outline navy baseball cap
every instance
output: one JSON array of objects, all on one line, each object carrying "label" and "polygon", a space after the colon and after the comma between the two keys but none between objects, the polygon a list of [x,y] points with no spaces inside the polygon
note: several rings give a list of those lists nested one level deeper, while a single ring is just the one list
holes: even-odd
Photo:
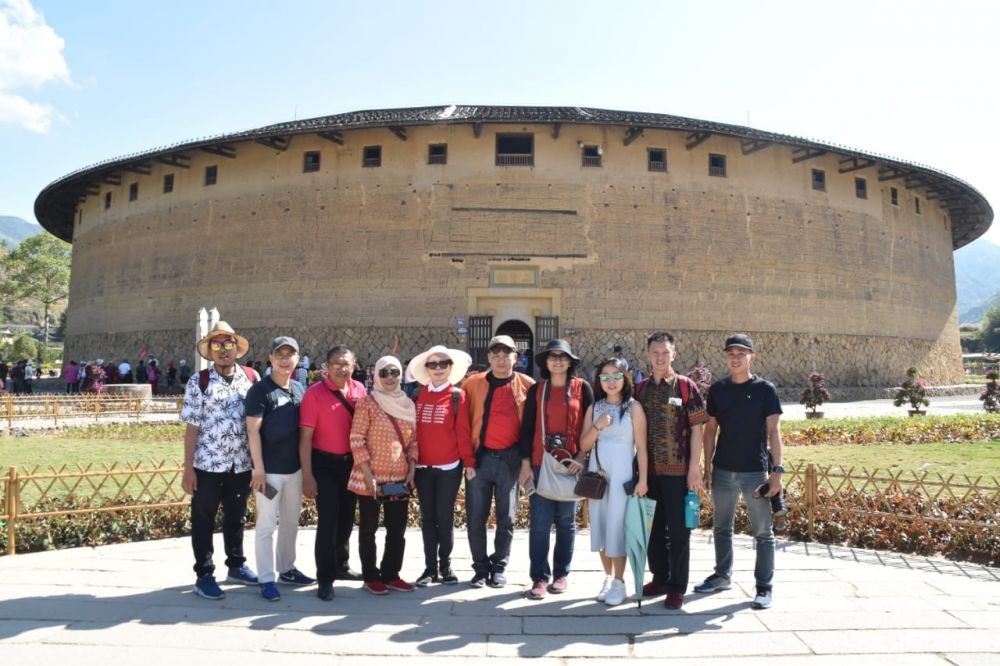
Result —
[{"label": "navy baseball cap", "polygon": [[734,347],[743,348],[748,350],[754,353],[754,344],[751,338],[745,334],[736,334],[731,336],[725,341],[724,351]]},{"label": "navy baseball cap", "polygon": [[299,353],[299,347],[297,342],[293,338],[286,336],[281,336],[274,339],[271,344],[271,353],[275,352],[281,347],[286,346],[291,348],[295,353]]}]

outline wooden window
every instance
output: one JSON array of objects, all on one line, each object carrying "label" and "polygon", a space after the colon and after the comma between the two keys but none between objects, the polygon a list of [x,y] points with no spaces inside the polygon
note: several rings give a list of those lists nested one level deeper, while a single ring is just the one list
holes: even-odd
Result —
[{"label": "wooden window", "polygon": [[372,146],[365,146],[363,150],[363,167],[380,167],[381,163],[382,153],[380,145],[376,145]]},{"label": "wooden window", "polygon": [[164,176],[163,187],[163,193],[169,193],[173,191],[174,187],[174,174],[167,174]]},{"label": "wooden window", "polygon": [[587,167],[602,167],[602,151],[600,147],[596,145],[584,145],[582,149],[582,166]]},{"label": "wooden window", "polygon": [[914,199],[915,211],[917,215],[922,214],[920,197],[916,196],[915,195]]},{"label": "wooden window", "polygon": [[668,170],[667,165],[667,153],[666,149],[658,148],[647,148],[647,167],[649,171],[665,172]]},{"label": "wooden window", "polygon": [[110,191],[105,193],[104,202],[104,210],[110,209],[112,201],[112,194]]},{"label": "wooden window", "polygon": [[138,197],[138,182],[134,183],[131,183],[129,187],[129,201],[136,201]]},{"label": "wooden window", "polygon": [[304,153],[303,160],[303,172],[309,173],[310,172],[318,172],[320,169],[321,160],[320,155],[320,151],[308,151]]},{"label": "wooden window", "polygon": [[496,166],[533,166],[534,162],[533,149],[533,133],[519,133],[517,134],[498,134],[496,138]]},{"label": "wooden window", "polygon": [[726,177],[726,156],[719,154],[709,154],[709,176]]},{"label": "wooden window", "polygon": [[855,189],[856,197],[860,199],[867,199],[867,182],[865,178],[857,177],[855,179]]},{"label": "wooden window", "polygon": [[890,187],[890,201],[893,206],[898,206],[899,204],[898,189],[894,187]]},{"label": "wooden window", "polygon": [[216,185],[217,181],[218,169],[217,165],[211,165],[205,167],[204,178],[204,186]]},{"label": "wooden window", "polygon": [[812,176],[811,180],[812,184],[812,189],[818,191],[826,191],[825,171],[818,169],[812,169]]},{"label": "wooden window", "polygon": [[443,144],[430,144],[428,147],[428,153],[427,164],[436,164],[440,165],[447,164],[447,143]]}]

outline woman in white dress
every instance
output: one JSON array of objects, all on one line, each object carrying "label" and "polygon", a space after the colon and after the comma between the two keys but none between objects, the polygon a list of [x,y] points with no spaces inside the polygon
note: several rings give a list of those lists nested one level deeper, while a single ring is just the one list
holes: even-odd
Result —
[{"label": "woman in white dress", "polygon": [[645,496],[647,492],[646,418],[642,406],[632,398],[633,385],[631,378],[620,359],[610,358],[600,363],[594,388],[595,402],[587,411],[580,443],[582,452],[591,451],[589,468],[592,472],[602,468],[607,475],[608,487],[603,499],[589,501],[591,532],[591,551],[599,551],[606,578],[596,598],[611,607],[622,603],[626,596],[624,577],[626,562],[624,527],[624,519],[627,497],[624,484],[633,479],[633,458],[638,462],[638,478],[634,491],[636,495]]}]

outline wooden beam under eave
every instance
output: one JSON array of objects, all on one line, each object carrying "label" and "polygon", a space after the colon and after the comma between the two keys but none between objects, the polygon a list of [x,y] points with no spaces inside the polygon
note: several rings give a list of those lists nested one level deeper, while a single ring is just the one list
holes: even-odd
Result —
[{"label": "wooden beam under eave", "polygon": [[633,126],[633,127],[628,128],[623,139],[623,143],[626,147],[644,134],[644,128],[638,127]]},{"label": "wooden beam under eave", "polygon": [[828,152],[824,149],[812,148],[798,148],[792,151],[792,163],[798,163],[824,155]]},{"label": "wooden beam under eave", "polygon": [[700,131],[687,135],[685,146],[687,150],[692,150],[696,147],[704,142],[711,136],[711,132]]},{"label": "wooden beam under eave", "polygon": [[272,137],[265,137],[256,139],[255,142],[266,147],[283,152],[289,148],[291,140],[291,136],[274,136]]},{"label": "wooden beam under eave", "polygon": [[912,174],[914,172],[896,169],[889,167],[880,167],[878,174],[878,180],[881,182],[902,178]]},{"label": "wooden beam under eave", "polygon": [[558,139],[560,134],[561,128],[561,123],[553,123],[552,134],[552,139]]},{"label": "wooden beam under eave", "polygon": [[344,145],[344,141],[342,133],[334,131],[332,132],[318,132],[317,134],[319,137],[332,142],[338,145]]},{"label": "wooden beam under eave", "polygon": [[838,172],[842,174],[871,167],[876,164],[875,160],[864,158],[851,157],[841,158]]},{"label": "wooden beam under eave", "polygon": [[156,158],[158,162],[174,167],[187,169],[191,166],[190,164],[191,156],[183,154],[173,154]]},{"label": "wooden beam under eave", "polygon": [[395,136],[402,141],[407,141],[407,136],[405,127],[399,126],[391,126],[386,128]]},{"label": "wooden beam under eave", "polygon": [[217,155],[231,159],[235,159],[236,155],[236,150],[234,146],[223,144],[215,145],[202,146],[200,149],[205,152],[212,154]]},{"label": "wooden beam under eave", "polygon": [[102,181],[107,184],[116,185],[116,186],[121,185],[122,181],[122,177],[120,172],[115,171],[106,173],[102,177]]},{"label": "wooden beam under eave", "polygon": [[741,151],[745,156],[769,147],[773,145],[773,142],[761,140],[749,139],[745,139],[741,141]]},{"label": "wooden beam under eave", "polygon": [[121,167],[123,170],[144,175],[151,175],[151,165],[148,163],[132,163],[130,164],[126,164]]}]

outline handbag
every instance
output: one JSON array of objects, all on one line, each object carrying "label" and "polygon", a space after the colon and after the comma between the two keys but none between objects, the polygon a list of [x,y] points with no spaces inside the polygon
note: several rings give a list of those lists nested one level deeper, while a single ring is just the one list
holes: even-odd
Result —
[{"label": "handbag", "polygon": [[[544,498],[556,501],[576,501],[580,498],[575,492],[578,476],[570,472],[549,450],[548,446],[543,446],[542,461],[536,486],[536,493]],[[542,441],[546,442],[546,434],[545,413],[544,405],[541,411]],[[544,386],[543,388],[543,406],[545,398]]]},{"label": "handbag", "polygon": [[595,500],[603,499],[607,490],[607,476],[605,471],[601,468],[597,443],[596,442],[593,450],[598,469],[595,471],[587,471],[581,474],[575,486],[574,491],[576,494],[584,498]]}]

